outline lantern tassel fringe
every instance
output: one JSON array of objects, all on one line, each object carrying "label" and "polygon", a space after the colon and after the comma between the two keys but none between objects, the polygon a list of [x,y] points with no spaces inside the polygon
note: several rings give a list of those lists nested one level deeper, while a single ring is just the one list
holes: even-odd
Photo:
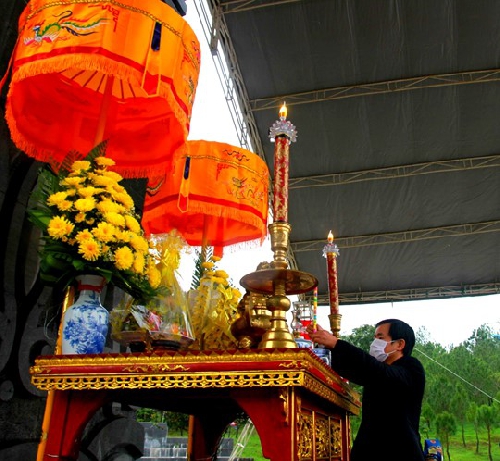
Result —
[{"label": "lantern tassel fringe", "polygon": [[[28,78],[42,74],[63,72],[72,66],[89,71],[104,73],[135,85],[142,80],[142,76],[139,72],[130,70],[130,68],[120,63],[113,62],[106,58],[93,55],[89,57],[83,54],[75,54],[62,58],[47,59],[42,62],[34,62],[26,63],[13,71],[12,82],[16,83]],[[12,109],[10,104],[7,104],[5,117],[9,126],[12,138],[16,146],[30,156],[35,157],[39,160],[48,162],[54,160],[61,161],[61,153],[56,154],[52,151],[39,148],[26,140],[25,136],[18,129]],[[162,80],[155,94],[144,95],[144,98],[160,96],[166,99],[173,110],[175,117],[179,122],[187,138],[189,126],[189,118],[185,111],[180,107],[178,99],[171,84]],[[135,167],[114,169],[125,178],[158,176],[167,173],[164,169],[158,171],[158,167],[140,168]],[[160,79],[159,75],[150,77]],[[10,92],[7,98],[11,97]]]},{"label": "lantern tassel fringe", "polygon": [[[238,209],[233,209],[229,207],[222,207],[204,202],[198,202],[194,200],[188,202],[189,206],[187,212],[195,214],[199,213],[216,218],[222,218],[232,220],[242,224],[252,226],[261,230],[262,240],[266,234],[266,220],[254,215],[254,216],[243,215]],[[162,207],[157,207],[149,211],[148,212],[148,218],[152,219],[160,217],[163,215]]]}]

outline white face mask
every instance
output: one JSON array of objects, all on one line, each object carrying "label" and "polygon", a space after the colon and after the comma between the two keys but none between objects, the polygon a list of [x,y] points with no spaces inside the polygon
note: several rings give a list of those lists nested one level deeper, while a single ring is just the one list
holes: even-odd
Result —
[{"label": "white face mask", "polygon": [[370,346],[369,354],[379,361],[384,363],[388,356],[388,355],[396,351],[394,350],[388,353],[384,351],[388,344],[393,343],[394,341],[387,341],[377,338],[375,338]]}]

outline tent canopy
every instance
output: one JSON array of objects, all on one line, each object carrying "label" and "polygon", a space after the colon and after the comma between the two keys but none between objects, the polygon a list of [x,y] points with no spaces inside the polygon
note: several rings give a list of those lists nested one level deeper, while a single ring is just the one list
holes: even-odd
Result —
[{"label": "tent canopy", "polygon": [[322,253],[330,228],[340,250],[338,264],[340,303],[362,303],[500,293],[500,2],[493,0],[453,0],[438,2],[428,0],[371,2],[366,0],[205,0],[214,17],[214,29],[231,68],[231,75],[254,151],[262,155],[273,173],[274,147],[267,134],[278,115],[279,106],[286,100],[289,120],[297,127],[298,139],[290,148],[289,213],[294,268],[313,274],[319,279],[319,301],[327,301],[326,263]]}]

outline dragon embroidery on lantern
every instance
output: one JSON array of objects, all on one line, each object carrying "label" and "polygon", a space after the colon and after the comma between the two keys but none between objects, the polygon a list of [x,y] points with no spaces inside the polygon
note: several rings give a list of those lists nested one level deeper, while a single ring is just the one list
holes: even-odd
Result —
[{"label": "dragon embroidery on lantern", "polygon": [[[264,200],[264,186],[262,180],[257,172],[247,166],[242,166],[242,162],[246,163],[251,160],[246,154],[236,150],[229,151],[227,149],[223,151],[230,159],[225,162],[219,162],[217,165],[215,181],[219,181],[222,175],[222,182],[225,184],[227,194],[234,197],[239,200],[249,200],[250,203],[256,203]],[[240,168],[246,169],[248,173],[245,177],[237,176],[231,176],[229,182],[229,175],[223,175],[222,172],[229,168],[237,170]]]},{"label": "dragon embroidery on lantern", "polygon": [[[264,195],[258,184],[253,184],[253,186],[247,182],[249,178],[247,176],[243,179],[232,176],[232,184],[227,184],[227,190],[229,194],[234,196],[238,199],[243,200],[247,199],[251,201],[261,201]],[[255,178],[251,178],[250,182],[256,183]]]},{"label": "dragon embroidery on lantern", "polygon": [[43,42],[53,43],[57,38],[65,40],[68,39],[59,35],[64,31],[76,36],[84,36],[96,33],[95,28],[107,23],[106,18],[100,18],[92,22],[90,18],[81,20],[72,17],[73,12],[68,10],[58,15],[53,16],[58,19],[54,22],[44,25],[43,22],[35,25],[32,29],[35,32],[33,36],[24,38],[24,43],[26,46],[33,45],[39,45]]}]

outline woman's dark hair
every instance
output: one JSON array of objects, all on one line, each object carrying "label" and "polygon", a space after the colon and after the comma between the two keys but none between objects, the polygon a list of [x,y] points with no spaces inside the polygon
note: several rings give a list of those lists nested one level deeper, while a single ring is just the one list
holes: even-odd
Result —
[{"label": "woman's dark hair", "polygon": [[405,346],[403,350],[404,356],[410,356],[412,352],[413,348],[415,344],[415,336],[412,327],[408,324],[400,320],[396,319],[387,319],[377,323],[376,327],[383,324],[390,324],[388,333],[392,340],[403,339],[405,340]]}]

